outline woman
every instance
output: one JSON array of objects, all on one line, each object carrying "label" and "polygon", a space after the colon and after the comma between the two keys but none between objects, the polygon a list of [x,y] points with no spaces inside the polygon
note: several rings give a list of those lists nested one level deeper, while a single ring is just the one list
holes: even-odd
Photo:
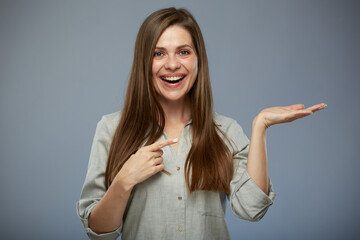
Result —
[{"label": "woman", "polygon": [[201,32],[195,20],[189,12],[183,9],[168,8],[154,12],[145,20],[140,29],[136,41],[133,65],[123,111],[103,116],[97,126],[89,162],[88,170],[81,197],[77,205],[78,214],[90,238],[95,239],[115,239],[122,234],[124,239],[230,239],[224,218],[226,198],[230,199],[230,205],[234,214],[241,218],[251,221],[256,221],[262,218],[275,197],[268,175],[266,148],[266,130],[269,126],[307,116],[316,111],[325,108],[327,104],[318,104],[306,109],[300,104],[290,106],[264,109],[253,119],[251,140],[250,142],[236,121],[213,112],[212,98],[206,52]]}]

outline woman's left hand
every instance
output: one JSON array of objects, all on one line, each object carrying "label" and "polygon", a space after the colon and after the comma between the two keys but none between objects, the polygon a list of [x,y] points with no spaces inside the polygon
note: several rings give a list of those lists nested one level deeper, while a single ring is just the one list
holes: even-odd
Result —
[{"label": "woman's left hand", "polygon": [[305,109],[303,104],[296,104],[288,106],[282,107],[273,107],[267,108],[261,111],[256,118],[257,122],[259,121],[267,128],[275,124],[291,122],[297,119],[305,117],[319,110],[320,110],[324,109],[327,105],[324,103],[319,103],[321,104],[314,105]]}]

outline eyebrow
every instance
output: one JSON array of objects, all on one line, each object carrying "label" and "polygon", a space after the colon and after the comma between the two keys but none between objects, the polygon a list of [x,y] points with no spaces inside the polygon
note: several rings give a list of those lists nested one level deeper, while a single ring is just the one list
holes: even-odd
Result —
[{"label": "eyebrow", "polygon": [[[187,44],[182,44],[184,45],[181,45],[177,47],[176,48],[176,49],[180,49],[186,47],[188,47],[192,49],[194,48],[192,46]],[[166,50],[166,48],[158,46],[156,46],[155,49]]]}]

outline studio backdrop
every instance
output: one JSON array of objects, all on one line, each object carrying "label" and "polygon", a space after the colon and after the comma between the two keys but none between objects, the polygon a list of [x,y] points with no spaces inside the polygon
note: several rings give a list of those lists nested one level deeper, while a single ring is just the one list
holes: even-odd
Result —
[{"label": "studio backdrop", "polygon": [[360,2],[347,0],[311,1],[292,0],[220,1],[161,1],[70,0],[62,1],[31,0],[1,0],[0,6],[0,230],[2,239],[87,239],[86,234],[76,214],[75,207],[85,178],[91,145],[97,123],[102,115],[121,110],[132,63],[135,38],[141,23],[151,12],[168,6],[185,7],[195,16],[203,32],[207,50],[216,112],[234,118],[250,138],[252,120],[263,108],[301,103],[307,107],[324,101],[329,107],[297,122],[270,127],[267,134],[268,145],[269,172],[277,197],[264,218],[259,222],[252,223],[236,218],[227,207],[226,218],[232,239],[360,239],[359,203],[360,163],[359,159],[360,87]]}]

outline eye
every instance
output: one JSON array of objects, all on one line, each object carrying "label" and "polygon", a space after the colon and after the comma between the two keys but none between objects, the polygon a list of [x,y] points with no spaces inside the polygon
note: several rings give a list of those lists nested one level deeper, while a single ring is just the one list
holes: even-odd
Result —
[{"label": "eye", "polygon": [[163,53],[161,52],[155,52],[154,55],[154,57],[159,57],[163,56]]},{"label": "eye", "polygon": [[190,54],[190,52],[186,50],[182,50],[181,52],[180,50],[180,55],[186,55]]}]

